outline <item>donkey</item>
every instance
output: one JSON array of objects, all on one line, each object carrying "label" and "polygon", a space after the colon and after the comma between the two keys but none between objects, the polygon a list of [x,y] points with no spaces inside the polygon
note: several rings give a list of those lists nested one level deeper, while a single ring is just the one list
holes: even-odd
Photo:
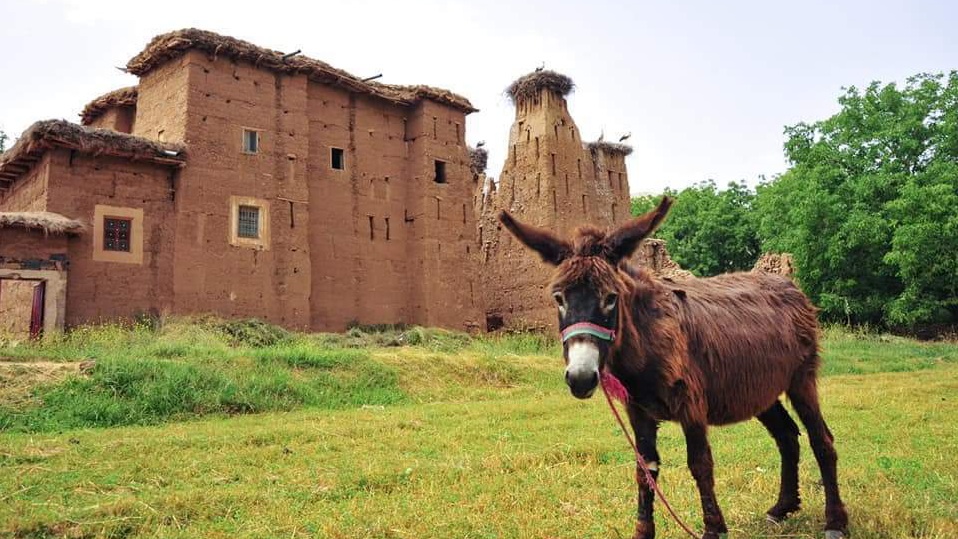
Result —
[{"label": "donkey", "polygon": [[[714,491],[713,461],[707,434],[709,425],[725,425],[756,417],[774,438],[781,455],[781,483],[777,503],[767,511],[767,519],[778,523],[800,508],[798,477],[799,429],[778,397],[785,392],[806,428],[810,444],[820,467],[826,500],[825,539],[840,539],[847,533],[848,517],[837,485],[837,458],[832,436],[821,414],[817,389],[817,373],[819,366],[817,311],[806,296],[787,278],[766,274],[738,273],[676,282],[657,278],[645,269],[624,262],[665,217],[673,201],[665,196],[655,209],[607,233],[593,227],[580,227],[571,241],[562,240],[548,231],[520,223],[504,210],[498,218],[519,241],[557,268],[550,287],[563,337],[566,382],[575,398],[590,398],[598,386],[601,372],[608,371],[619,379],[630,394],[626,409],[639,451],[657,479],[660,459],[655,442],[660,421],[676,421],[681,425],[686,440],[687,462],[700,494],[705,531],[702,539],[715,539],[728,531]],[[653,490],[640,480],[635,539],[654,538]]]}]

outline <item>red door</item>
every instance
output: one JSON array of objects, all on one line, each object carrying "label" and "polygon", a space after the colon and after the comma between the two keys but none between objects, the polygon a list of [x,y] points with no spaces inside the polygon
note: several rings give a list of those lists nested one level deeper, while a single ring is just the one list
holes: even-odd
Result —
[{"label": "red door", "polygon": [[45,281],[40,281],[34,288],[31,314],[30,325],[30,339],[38,339],[42,334],[44,320],[45,290]]}]

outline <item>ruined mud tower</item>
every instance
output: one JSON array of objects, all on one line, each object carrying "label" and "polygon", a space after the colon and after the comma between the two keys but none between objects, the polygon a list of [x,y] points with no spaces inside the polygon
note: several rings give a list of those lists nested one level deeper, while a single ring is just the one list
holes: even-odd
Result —
[{"label": "ruined mud tower", "polygon": [[477,195],[480,212],[478,228],[481,262],[480,276],[485,296],[487,330],[502,327],[547,327],[556,324],[554,310],[545,291],[552,270],[515,240],[497,221],[500,210],[507,210],[522,221],[552,230],[566,237],[578,226],[589,224],[605,228],[629,219],[630,200],[625,158],[632,151],[629,146],[601,141],[584,143],[577,127],[569,112],[565,97],[573,90],[573,82],[568,76],[549,71],[538,71],[517,79],[506,91],[516,108],[515,120],[510,130],[508,154],[497,185],[487,180]]}]

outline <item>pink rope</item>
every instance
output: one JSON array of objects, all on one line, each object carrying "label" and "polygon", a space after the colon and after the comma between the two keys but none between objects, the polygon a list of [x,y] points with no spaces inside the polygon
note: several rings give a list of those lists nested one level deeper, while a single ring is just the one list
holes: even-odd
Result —
[{"label": "pink rope", "polygon": [[[694,539],[699,539],[699,535],[694,532],[689,526],[684,523],[668,502],[651,473],[647,463],[639,451],[635,441],[632,437],[613,402],[613,398],[625,404],[629,399],[628,392],[619,379],[607,371],[603,371],[600,379],[603,392],[613,414],[634,452],[639,467],[643,473],[646,484],[652,488],[677,524]],[[636,474],[636,482],[642,481],[637,469]]]}]

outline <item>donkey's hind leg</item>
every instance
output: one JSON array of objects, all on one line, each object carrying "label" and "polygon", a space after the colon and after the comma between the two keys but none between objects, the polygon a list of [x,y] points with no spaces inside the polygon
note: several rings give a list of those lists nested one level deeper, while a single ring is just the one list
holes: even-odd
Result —
[{"label": "donkey's hind leg", "polygon": [[787,393],[795,409],[806,428],[810,443],[820,468],[826,501],[825,515],[826,519],[825,532],[826,539],[842,538],[847,533],[848,515],[839,493],[837,478],[837,453],[834,448],[832,436],[821,413],[817,389],[816,369],[810,369],[796,374]]},{"label": "donkey's hind leg", "polygon": [[781,455],[781,471],[780,490],[777,503],[766,512],[769,520],[777,523],[783,521],[789,514],[800,510],[800,503],[798,477],[799,445],[798,438],[799,432],[798,427],[780,401],[776,401],[774,405],[756,417],[763,424],[775,440]]}]

